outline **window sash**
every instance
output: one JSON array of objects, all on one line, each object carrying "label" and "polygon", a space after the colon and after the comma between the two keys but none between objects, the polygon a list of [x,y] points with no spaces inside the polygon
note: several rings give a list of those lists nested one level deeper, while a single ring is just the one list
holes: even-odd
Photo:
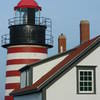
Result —
[{"label": "window sash", "polygon": [[32,77],[31,69],[27,69],[29,70],[26,70],[22,72],[21,71],[21,76],[20,80],[21,88],[23,88],[32,84],[32,79],[31,75]]},{"label": "window sash", "polygon": [[21,81],[20,79],[21,83],[21,88],[24,88],[26,85],[26,72],[25,71],[21,73]]},{"label": "window sash", "polygon": [[[79,93],[94,93],[94,70],[80,70],[82,69],[78,70],[78,85],[79,83],[78,88]],[[92,90],[91,91],[85,90],[82,91],[80,90],[81,86],[80,87],[80,82],[84,84],[84,83],[88,83],[88,85],[90,81],[92,84],[91,88],[92,86]],[[86,73],[91,72],[92,76],[91,74],[92,79],[90,80],[83,80],[85,79],[81,80],[80,81],[80,77],[81,77],[85,78],[85,75],[83,73],[83,77],[81,74],[80,76],[80,72],[84,72],[82,73],[88,72]],[[88,74],[86,77],[89,78],[89,76]],[[89,88],[89,86],[87,86],[88,90]],[[83,87],[85,88],[86,86]],[[87,76],[88,76],[88,77],[87,77]]]},{"label": "window sash", "polygon": [[30,79],[29,81],[30,74],[29,76],[30,72],[28,69],[26,72],[26,86],[29,86],[29,83]]}]

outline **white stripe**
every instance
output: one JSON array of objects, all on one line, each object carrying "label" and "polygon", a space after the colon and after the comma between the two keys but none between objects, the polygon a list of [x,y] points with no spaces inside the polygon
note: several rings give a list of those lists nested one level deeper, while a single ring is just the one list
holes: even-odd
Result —
[{"label": "white stripe", "polygon": [[7,60],[18,59],[43,59],[47,57],[47,54],[45,53],[9,53],[7,56]]},{"label": "white stripe", "polygon": [[26,65],[28,64],[17,64],[15,65],[9,65],[6,67],[6,71],[9,71],[18,70],[22,68]]},{"label": "white stripe", "polygon": [[16,76],[12,77],[6,77],[6,83],[20,83],[20,77],[19,76]]},{"label": "white stripe", "polygon": [[9,96],[9,94],[15,89],[6,89],[5,92],[5,96]]},{"label": "white stripe", "polygon": [[12,46],[8,47],[8,48],[21,47],[30,47],[28,48],[33,47],[37,47],[42,48],[40,47],[45,48],[47,48],[45,46],[35,45],[15,45],[17,46]]}]

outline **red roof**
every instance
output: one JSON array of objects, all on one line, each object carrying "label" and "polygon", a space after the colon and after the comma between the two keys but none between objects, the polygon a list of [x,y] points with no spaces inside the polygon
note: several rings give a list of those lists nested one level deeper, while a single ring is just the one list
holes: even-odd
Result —
[{"label": "red roof", "polygon": [[22,0],[17,4],[18,5],[14,7],[14,11],[15,10],[19,8],[33,8],[39,10],[41,10],[41,8],[37,3],[35,0]]},{"label": "red roof", "polygon": [[98,38],[100,41],[100,36],[99,36],[95,38],[86,42],[78,47],[73,51],[69,53],[69,55],[62,61],[52,69],[37,81],[31,86],[26,87],[21,89],[15,90],[10,94],[13,95],[19,94],[23,92],[28,91],[39,89],[41,86],[42,85],[44,84],[58,72],[66,65],[70,63],[70,62],[74,62],[72,61],[79,57],[81,53],[83,53],[86,49],[87,51],[87,47],[88,48],[95,44],[96,41],[97,43]]}]

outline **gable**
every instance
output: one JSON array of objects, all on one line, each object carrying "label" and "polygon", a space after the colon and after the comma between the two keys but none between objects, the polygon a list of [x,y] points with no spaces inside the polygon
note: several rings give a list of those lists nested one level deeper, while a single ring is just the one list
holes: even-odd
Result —
[{"label": "gable", "polygon": [[77,65],[89,65],[96,66],[100,65],[100,45],[97,49],[96,47],[96,50],[95,50],[84,59]]},{"label": "gable", "polygon": [[[90,54],[83,59],[69,71],[67,72],[59,78],[51,85],[47,87],[46,92],[46,100],[52,100],[50,99],[55,100],[53,99],[58,100],[64,100],[68,98],[70,100],[81,100],[79,99],[84,100],[98,100],[99,97],[100,99],[100,59],[99,61],[100,57],[100,46],[97,48]],[[96,93],[98,94],[89,94],[91,95],[87,94],[77,94],[77,70],[76,66],[86,66],[86,67],[90,66],[88,67],[93,66],[97,66],[96,69]]]},{"label": "gable", "polygon": [[33,83],[34,83],[38,80],[44,75],[48,72],[55,66],[63,60],[66,59],[64,58],[68,56],[69,55],[64,55],[64,56],[54,59],[53,59],[50,61],[42,64],[35,67],[33,67]]}]

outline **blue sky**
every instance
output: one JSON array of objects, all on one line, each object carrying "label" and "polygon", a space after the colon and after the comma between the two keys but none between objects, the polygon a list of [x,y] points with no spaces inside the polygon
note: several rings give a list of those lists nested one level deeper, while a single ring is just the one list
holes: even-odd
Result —
[{"label": "blue sky", "polygon": [[[67,49],[70,49],[76,46],[77,45],[79,45],[79,36],[80,38],[79,33],[80,35],[79,26],[80,20],[85,19],[89,20],[90,22],[90,26],[91,38],[96,37],[94,36],[100,35],[100,0],[37,0],[37,1],[42,7],[42,16],[48,17],[52,19],[53,27],[54,44],[54,48],[49,50],[49,56],[57,53],[57,40],[58,36],[60,33],[64,33],[66,35],[67,39]],[[9,33],[8,24],[8,19],[14,17],[14,13],[13,8],[19,1],[20,0],[1,0],[0,5],[0,38],[1,36],[1,35]],[[6,60],[6,53],[7,51],[1,47],[0,48],[0,100],[3,100],[4,94],[4,86],[5,78]],[[1,41],[0,43],[1,45]]]}]

